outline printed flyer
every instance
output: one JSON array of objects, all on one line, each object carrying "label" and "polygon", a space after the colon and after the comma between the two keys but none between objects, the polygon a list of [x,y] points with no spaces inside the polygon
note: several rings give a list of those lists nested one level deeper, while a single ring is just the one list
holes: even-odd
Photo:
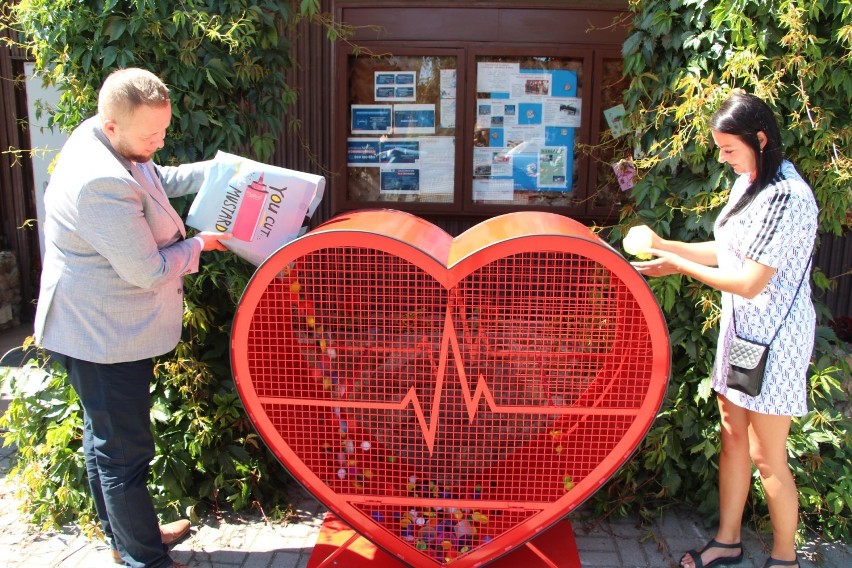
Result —
[{"label": "printed flyer", "polygon": [[326,182],[325,177],[265,164],[223,152],[218,152],[211,168],[192,204],[187,219],[187,225],[198,230],[232,234],[233,238],[222,241],[225,247],[253,264],[258,265],[279,248],[306,232],[310,218],[322,199]]}]

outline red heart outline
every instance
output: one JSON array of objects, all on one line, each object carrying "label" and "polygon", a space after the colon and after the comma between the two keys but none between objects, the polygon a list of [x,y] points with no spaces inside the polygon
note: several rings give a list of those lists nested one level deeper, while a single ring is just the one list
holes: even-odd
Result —
[{"label": "red heart outline", "polygon": [[[430,504],[432,511],[488,511],[494,519],[502,510],[507,527],[452,559],[454,567],[481,566],[518,547],[565,516],[603,485],[633,453],[650,427],[663,401],[671,365],[666,325],[655,298],[642,277],[619,254],[582,225],[558,214],[528,212],[511,213],[481,223],[454,239],[436,226],[410,214],[387,210],[369,210],[339,216],[280,249],[258,268],[244,292],[234,321],[231,346],[232,367],[240,396],[258,433],[285,467],[315,496],[355,530],[407,564],[424,568],[443,565],[393,532],[400,519],[390,520],[375,512],[392,505],[404,510]],[[345,394],[333,399],[316,387],[316,397],[270,396],[294,382],[317,383],[324,372],[294,353],[300,340],[291,314],[303,296],[287,269],[308,258],[333,257],[342,269],[351,270],[340,251],[369,250],[401,260],[428,275],[449,295],[497,263],[531,254],[569,255],[582,260],[585,269],[605,274],[620,292],[616,320],[625,304],[630,324],[609,324],[629,337],[610,340],[622,349],[608,365],[595,367],[596,377],[621,374],[621,365],[640,375],[615,378],[594,378],[570,404],[554,404],[534,411],[553,418],[550,433],[581,438],[576,429],[612,420],[629,421],[618,439],[596,440],[592,433],[579,453],[606,453],[597,464],[582,464],[584,475],[566,480],[563,496],[553,497],[552,488],[540,490],[545,499],[515,500],[511,491],[528,482],[531,494],[538,489],[535,481],[521,479],[525,465],[535,466],[548,436],[536,431],[506,458],[490,462],[490,486],[508,485],[483,493],[498,498],[437,496],[437,489],[425,498],[372,495],[343,490],[310,449],[328,439],[329,411],[350,413],[362,409],[413,413],[430,453],[442,439],[436,434],[442,410],[444,380],[458,380],[471,425],[480,409],[502,416],[524,416],[533,412],[528,406],[499,406],[489,380],[467,376],[465,355],[471,347],[457,320],[464,319],[448,300],[434,379],[431,412],[426,416],[429,398],[417,396],[421,389],[411,386],[391,404],[359,401],[350,404]],[[581,276],[586,295],[594,293],[596,280]],[[282,431],[293,421],[303,421],[297,432]],[[325,353],[329,346],[324,344],[315,351]],[[475,286],[464,293],[475,296]]]}]

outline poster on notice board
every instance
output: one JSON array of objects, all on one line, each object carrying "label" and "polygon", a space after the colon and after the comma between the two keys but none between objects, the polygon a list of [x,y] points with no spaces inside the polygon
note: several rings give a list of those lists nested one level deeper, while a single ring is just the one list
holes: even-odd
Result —
[{"label": "poster on notice board", "polygon": [[221,241],[224,246],[239,256],[255,265],[259,265],[276,250],[306,232],[311,218],[322,198],[326,182],[323,176],[278,167],[219,151],[216,158],[191,206],[186,224],[198,230],[232,234],[233,238]]}]

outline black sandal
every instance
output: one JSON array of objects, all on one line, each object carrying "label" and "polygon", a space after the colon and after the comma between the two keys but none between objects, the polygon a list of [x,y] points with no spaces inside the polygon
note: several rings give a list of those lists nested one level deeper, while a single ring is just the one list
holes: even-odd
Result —
[{"label": "black sandal", "polygon": [[789,561],[784,561],[775,559],[770,556],[766,561],[762,568],[770,568],[774,566],[793,566],[800,567],[797,559]]},{"label": "black sandal", "polygon": [[[713,538],[699,551],[691,550],[682,556],[679,563],[682,566],[684,558],[688,553],[691,557],[695,568],[710,568],[714,566],[726,566],[739,564],[743,558],[743,552],[742,543],[728,544],[720,543]],[[740,552],[738,556],[719,557],[705,565],[701,559],[701,554],[709,548],[734,549],[740,548]]]}]

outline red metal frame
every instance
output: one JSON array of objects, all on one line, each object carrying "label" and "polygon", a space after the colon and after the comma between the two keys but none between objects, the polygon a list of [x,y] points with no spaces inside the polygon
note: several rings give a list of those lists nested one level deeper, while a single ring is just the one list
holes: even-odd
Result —
[{"label": "red metal frame", "polygon": [[484,565],[526,542],[555,523],[598,489],[633,453],[652,423],[664,397],[671,362],[664,318],[645,280],[614,250],[579,223],[552,213],[522,212],[491,218],[455,238],[416,216],[396,211],[372,210],[340,215],[279,250],[256,271],[240,302],[232,334],[232,364],[241,398],[262,438],[297,479],[351,527],[401,562],[417,567]]}]

